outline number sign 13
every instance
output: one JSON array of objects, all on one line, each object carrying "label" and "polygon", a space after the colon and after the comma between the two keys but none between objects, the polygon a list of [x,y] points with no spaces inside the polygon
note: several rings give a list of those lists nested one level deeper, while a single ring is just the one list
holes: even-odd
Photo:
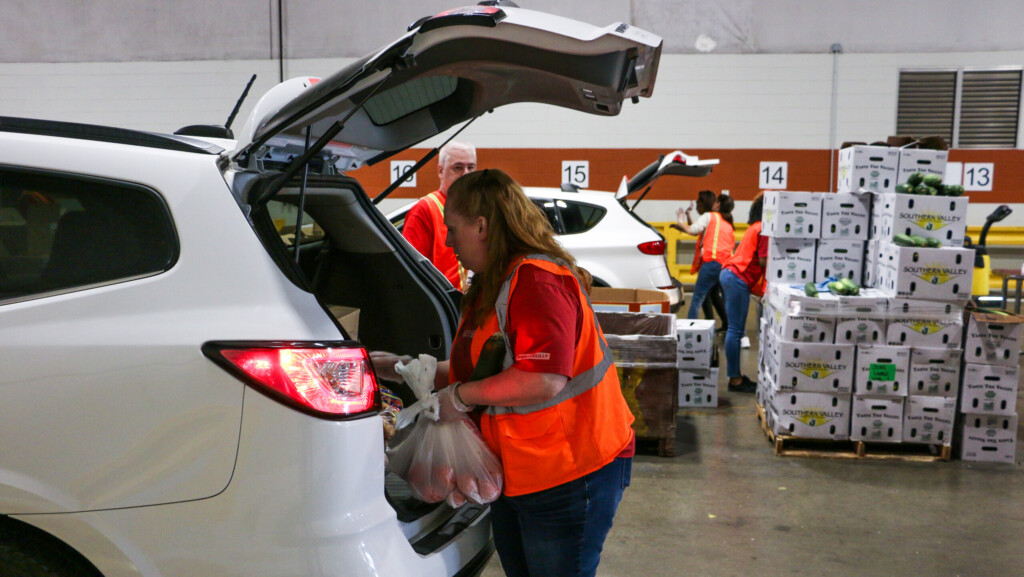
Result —
[{"label": "number sign 13", "polygon": [[994,173],[994,163],[963,163],[963,186],[966,191],[992,191],[993,187]]}]

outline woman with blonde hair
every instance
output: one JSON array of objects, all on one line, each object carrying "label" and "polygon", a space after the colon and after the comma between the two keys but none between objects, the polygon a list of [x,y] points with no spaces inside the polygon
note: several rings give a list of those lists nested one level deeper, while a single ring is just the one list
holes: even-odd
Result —
[{"label": "woman with blonde hair", "polygon": [[[459,418],[462,413],[480,407],[480,429],[488,445],[502,461],[504,492],[491,506],[495,545],[504,570],[508,576],[593,576],[622,494],[629,481],[635,445],[632,415],[624,399],[610,351],[588,297],[590,277],[561,246],[545,216],[506,173],[492,169],[465,174],[450,187],[444,216],[449,242],[462,264],[474,274],[463,301],[460,325],[454,341],[450,360],[438,363],[437,386],[448,385],[438,393],[442,420]],[[506,347],[501,370],[492,376],[470,380],[486,342],[497,335]]]}]

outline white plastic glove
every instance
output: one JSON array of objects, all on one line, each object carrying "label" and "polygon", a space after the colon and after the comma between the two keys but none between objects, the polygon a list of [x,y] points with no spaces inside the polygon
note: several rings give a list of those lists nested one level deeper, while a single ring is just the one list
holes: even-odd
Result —
[{"label": "white plastic glove", "polygon": [[448,422],[453,421],[467,417],[466,413],[475,407],[461,402],[457,394],[457,388],[462,384],[458,381],[436,393],[438,404],[438,419],[442,422]]},{"label": "white plastic glove", "polygon": [[396,370],[396,366],[399,362],[408,363],[414,359],[409,355],[402,356],[386,351],[371,351],[369,354],[371,362],[378,377],[389,381],[401,383],[405,381],[404,377]]}]

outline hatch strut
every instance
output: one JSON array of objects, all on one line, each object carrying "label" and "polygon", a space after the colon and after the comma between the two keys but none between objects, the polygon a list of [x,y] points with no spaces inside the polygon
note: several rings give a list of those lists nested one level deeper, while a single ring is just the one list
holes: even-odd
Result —
[{"label": "hatch strut", "polygon": [[[305,207],[305,199],[309,170],[309,164],[307,161],[304,165],[303,176],[299,195],[299,199],[295,230],[293,238],[294,248],[294,260],[298,264],[300,254],[299,250],[301,242],[303,214]],[[308,124],[306,128],[305,147],[308,151],[310,147],[311,135],[311,128]]]},{"label": "hatch strut", "polygon": [[412,167],[400,176],[380,194],[372,200],[373,204],[377,205],[388,196],[396,189],[415,174],[428,162],[434,158],[442,147],[450,142],[471,124],[483,114],[481,114],[469,120],[439,146],[432,149]]},{"label": "hatch strut", "polygon": [[[631,207],[627,209],[631,212],[633,212],[639,203],[648,193],[651,189],[653,187],[649,185],[641,194],[636,200]],[[625,204],[625,199],[623,199],[623,203]]]}]

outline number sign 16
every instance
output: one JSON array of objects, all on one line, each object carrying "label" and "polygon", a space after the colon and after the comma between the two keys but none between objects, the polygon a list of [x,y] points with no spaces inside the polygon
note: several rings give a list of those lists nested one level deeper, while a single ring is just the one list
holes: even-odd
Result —
[{"label": "number sign 16", "polygon": [[[416,162],[409,160],[394,160],[390,162],[390,169],[391,182],[392,184],[408,172],[415,166]],[[409,176],[408,180],[404,181],[399,187],[416,187],[416,174],[414,173]]]}]

